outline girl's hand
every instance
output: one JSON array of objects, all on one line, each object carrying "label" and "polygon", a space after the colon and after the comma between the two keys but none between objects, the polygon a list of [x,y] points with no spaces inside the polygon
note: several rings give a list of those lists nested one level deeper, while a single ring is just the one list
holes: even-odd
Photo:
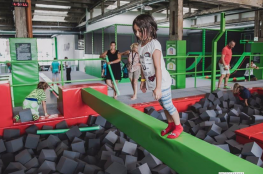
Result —
[{"label": "girl's hand", "polygon": [[162,96],[162,94],[161,89],[157,88],[153,91],[154,98],[157,100],[159,100]]},{"label": "girl's hand", "polygon": [[147,89],[146,87],[146,83],[145,82],[141,82],[140,87],[140,88],[143,93],[146,93]]},{"label": "girl's hand", "polygon": [[112,64],[110,63],[112,62],[107,62],[108,65]]}]

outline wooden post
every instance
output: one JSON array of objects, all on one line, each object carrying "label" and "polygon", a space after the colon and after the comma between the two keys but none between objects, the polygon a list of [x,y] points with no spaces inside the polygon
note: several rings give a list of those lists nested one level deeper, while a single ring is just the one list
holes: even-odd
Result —
[{"label": "wooden post", "polygon": [[28,36],[29,38],[33,38],[32,25],[32,19],[31,4],[31,0],[26,0],[26,1],[28,4],[28,8],[26,10],[27,22],[27,26]]},{"label": "wooden post", "polygon": [[90,19],[94,18],[93,17],[93,9],[91,9],[90,12]]},{"label": "wooden post", "polygon": [[104,15],[104,1],[102,1],[101,6],[101,14]]},{"label": "wooden post", "polygon": [[[26,9],[22,7],[14,7],[15,11],[15,19],[16,33],[16,37],[19,38],[27,38],[27,29],[26,22],[27,24],[26,15]],[[25,2],[25,0],[14,0],[14,2]]]},{"label": "wooden post", "polygon": [[120,0],[117,0],[117,8],[120,8]]},{"label": "wooden post", "polygon": [[170,21],[169,36],[170,40],[182,40],[183,36],[183,0],[170,0],[169,9],[170,7],[170,14],[169,23]]}]

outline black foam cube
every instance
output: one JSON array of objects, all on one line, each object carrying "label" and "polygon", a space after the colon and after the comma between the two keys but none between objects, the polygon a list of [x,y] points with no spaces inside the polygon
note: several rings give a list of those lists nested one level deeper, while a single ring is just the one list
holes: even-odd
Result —
[{"label": "black foam cube", "polygon": [[187,121],[186,121],[185,125],[186,125],[192,128],[193,127],[197,124],[194,123],[194,121],[189,120]]},{"label": "black foam cube", "polygon": [[255,142],[249,142],[251,143],[247,143],[245,144],[241,153],[242,155],[249,156],[261,157],[262,153],[262,148]]},{"label": "black foam cube", "polygon": [[83,172],[86,164],[87,164],[87,163],[81,160],[77,159],[75,160],[78,164],[74,172],[74,174],[78,174]]},{"label": "black foam cube", "polygon": [[39,142],[37,147],[37,151],[40,151],[45,148],[48,148],[48,141],[46,140],[42,140],[44,141]]},{"label": "black foam cube", "polygon": [[78,152],[82,154],[86,153],[85,152],[85,148],[83,140],[82,142],[78,142],[74,143],[71,144],[72,150],[73,151]]},{"label": "black foam cube", "polygon": [[30,169],[25,173],[28,174],[38,174],[37,170],[38,172],[38,168],[32,168]]},{"label": "black foam cube", "polygon": [[103,170],[99,167],[94,165],[86,164],[84,169],[84,173],[91,174],[97,174],[98,171]]},{"label": "black foam cube", "polygon": [[235,102],[231,100],[231,101],[228,102],[228,107],[231,108],[234,106]]},{"label": "black foam cube", "polygon": [[131,174],[151,174],[151,171],[147,163],[146,163],[142,165],[132,171]]},{"label": "black foam cube", "polygon": [[248,114],[246,115],[252,116],[254,114],[254,110],[249,107],[245,107],[244,109],[244,113]]},{"label": "black foam cube", "polygon": [[66,134],[70,141],[72,141],[75,137],[79,137],[81,134],[81,133],[78,126],[75,126],[71,127],[69,131],[66,132]]},{"label": "black foam cube", "polygon": [[153,108],[151,109],[150,110],[147,114],[155,118],[156,118],[160,117],[160,113],[158,112]]},{"label": "black foam cube", "polygon": [[231,139],[235,137],[235,133],[233,131],[229,130],[226,131],[222,134],[225,134],[226,135],[228,139]]},{"label": "black foam cube", "polygon": [[127,170],[125,166],[117,162],[112,163],[105,171],[105,174],[127,174]]},{"label": "black foam cube", "polygon": [[118,143],[116,143],[114,147],[114,151],[121,151],[123,147],[124,144]]},{"label": "black foam cube", "polygon": [[88,124],[90,126],[94,124],[95,124],[97,117],[97,116],[90,115],[88,119],[87,125]]},{"label": "black foam cube", "polygon": [[215,105],[220,105],[221,103],[222,102],[218,99],[216,99],[212,102],[214,106]]},{"label": "black foam cube", "polygon": [[107,160],[111,155],[115,155],[115,152],[111,151],[102,151],[100,160]]},{"label": "black foam cube", "polygon": [[137,144],[136,144],[129,142],[126,141],[123,146],[122,151],[122,152],[126,154],[133,155],[135,154],[137,148]]},{"label": "black foam cube", "polygon": [[216,96],[211,93],[207,93],[205,97],[210,101],[212,101],[210,102],[214,101],[215,97]]},{"label": "black foam cube", "polygon": [[64,121],[62,121],[57,124],[56,123],[56,127],[55,125],[56,129],[67,129],[68,127],[67,123],[64,119]]},{"label": "black foam cube", "polygon": [[38,135],[32,134],[28,134],[26,140],[25,144],[25,148],[34,149],[36,149],[39,142],[40,136]]},{"label": "black foam cube", "polygon": [[241,112],[239,116],[240,116],[241,120],[251,120],[251,116],[250,116],[243,112]]},{"label": "black foam cube", "polygon": [[33,158],[24,165],[27,169],[28,170],[32,168],[40,167],[39,166],[39,162],[37,158],[35,157]]},{"label": "black foam cube", "polygon": [[197,103],[196,103],[190,107],[191,110],[195,112],[198,112],[199,108],[203,107],[202,106],[201,104]]},{"label": "black foam cube", "polygon": [[80,157],[80,153],[78,152],[74,152],[66,150],[64,150],[63,155],[64,157],[74,160]]},{"label": "black foam cube", "polygon": [[21,170],[26,170],[26,167],[21,164],[22,163],[16,162],[10,162],[7,167],[5,171],[5,173],[10,173]]},{"label": "black foam cube", "polygon": [[8,174],[25,174],[24,171],[25,170],[20,170],[18,171],[16,171]]},{"label": "black foam cube", "polygon": [[206,136],[206,131],[202,130],[199,130],[196,135],[196,137],[200,139],[204,139]]},{"label": "black foam cube", "polygon": [[71,159],[67,158],[63,156],[62,156],[59,161],[56,167],[57,171],[61,172],[59,173],[68,174],[73,174],[78,164],[77,162]]},{"label": "black foam cube", "polygon": [[53,148],[54,149],[61,141],[58,137],[53,135],[49,135],[49,136],[46,140],[48,144],[49,149],[50,148]]},{"label": "black foam cube", "polygon": [[27,149],[26,149],[22,151],[15,156],[15,161],[18,162],[19,162],[24,165],[26,163],[30,160],[32,159],[31,155],[28,151]]},{"label": "black foam cube", "polygon": [[232,116],[230,116],[229,119],[229,124],[239,124],[240,122],[240,117]]},{"label": "black foam cube", "polygon": [[200,128],[200,125],[198,123],[197,125],[190,129],[190,132],[195,135],[196,135],[196,134]]},{"label": "black foam cube", "polygon": [[198,125],[200,125],[200,127],[209,127],[213,125],[214,123],[215,125],[215,121],[206,121],[202,122]]},{"label": "black foam cube", "polygon": [[68,144],[67,146],[64,142],[60,142],[57,146],[55,150],[55,151],[57,155],[57,156],[61,155],[64,151],[69,149]]},{"label": "black foam cube", "polygon": [[5,166],[9,165],[10,162],[14,161],[14,154],[12,153],[5,153],[1,155],[1,158],[4,165]]},{"label": "black foam cube", "polygon": [[148,114],[148,113],[151,109],[155,109],[154,108],[153,106],[148,106],[150,107],[145,107],[144,109],[144,113]]},{"label": "black foam cube", "polygon": [[7,151],[6,150],[5,144],[4,143],[2,139],[0,139],[0,153]]},{"label": "black foam cube", "polygon": [[205,120],[209,120],[210,117],[216,117],[216,112],[213,110],[208,110],[206,111],[199,116],[203,119],[201,120],[207,121]]},{"label": "black foam cube", "polygon": [[48,161],[44,161],[40,167],[39,166],[38,172],[41,173],[42,171],[43,174],[47,174],[51,172],[52,170],[53,172],[56,171],[56,166],[55,162]]},{"label": "black foam cube", "polygon": [[[54,128],[52,126],[44,125],[42,126],[42,130],[51,130]],[[40,135],[42,138],[46,138],[50,135],[48,134],[44,134]]]},{"label": "black foam cube", "polygon": [[216,117],[211,117],[210,116],[209,121],[214,121],[216,123],[220,123],[221,122],[220,118]]},{"label": "black foam cube", "polygon": [[88,139],[95,139],[96,138],[96,134],[94,134],[90,132],[86,132],[85,137],[86,141]]},{"label": "black foam cube", "polygon": [[93,148],[99,148],[100,146],[100,139],[89,139],[88,142],[88,149]]},{"label": "black foam cube", "polygon": [[232,116],[239,116],[239,112],[235,109],[234,108],[230,110],[229,115]]},{"label": "black foam cube", "polygon": [[15,139],[5,142],[5,147],[6,145],[7,152],[16,152],[22,149],[23,149],[24,146],[23,141],[23,137],[22,137]]},{"label": "black foam cube", "polygon": [[212,136],[210,137],[216,136],[220,134],[221,134],[222,129],[218,126],[215,124],[213,124],[210,128],[207,133],[207,135]]},{"label": "black foam cube", "polygon": [[145,156],[141,161],[142,164],[147,163],[150,169],[152,169],[161,164],[163,163],[157,158],[151,154],[149,154]]},{"label": "black foam cube", "polygon": [[226,113],[221,113],[223,114],[219,114],[218,117],[219,119],[220,117],[221,122],[226,122],[228,119],[228,114]]},{"label": "black foam cube", "polygon": [[221,144],[224,144],[226,142],[227,138],[225,134],[221,134],[219,135],[214,137],[217,142]]},{"label": "black foam cube", "polygon": [[3,138],[6,140],[8,140],[19,137],[20,135],[20,130],[18,129],[4,129]]},{"label": "black foam cube", "polygon": [[230,152],[229,145],[227,144],[223,144],[221,145],[215,145],[218,147],[228,152]]},{"label": "black foam cube", "polygon": [[88,163],[89,164],[91,164],[96,165],[97,163],[97,161],[95,157],[88,155],[82,160]]},{"label": "black foam cube", "polygon": [[218,123],[214,123],[222,129],[222,131],[228,130],[226,129],[230,128],[228,127],[228,123],[226,122],[222,122]]},{"label": "black foam cube", "polygon": [[252,119],[255,124],[263,123],[263,116],[261,115],[254,115],[253,114]]},{"label": "black foam cube", "polygon": [[211,144],[213,144],[215,141],[213,138],[208,135],[207,135],[204,140],[205,141]]},{"label": "black foam cube", "polygon": [[125,158],[125,165],[128,171],[132,171],[132,170],[136,169],[137,157],[132,156],[130,155],[126,155]]},{"label": "black foam cube", "polygon": [[25,109],[21,111],[20,110],[19,115],[21,122],[24,122],[33,121],[33,117],[32,114],[31,109]]},{"label": "black foam cube", "polygon": [[215,97],[219,98],[223,97],[223,92],[221,90],[217,89],[218,90],[215,90],[211,93],[215,95]]},{"label": "black foam cube", "polygon": [[204,108],[199,108],[199,112],[200,114],[204,113],[207,109],[207,107],[202,107]]},{"label": "black foam cube", "polygon": [[111,155],[107,160],[107,161],[104,166],[104,169],[108,169],[114,162],[119,163],[122,165],[124,165],[124,162],[122,158],[114,156],[115,155]]},{"label": "black foam cube", "polygon": [[160,165],[156,167],[157,168],[152,169],[152,174],[171,174],[171,169],[167,166],[163,164]]},{"label": "black foam cube", "polygon": [[106,127],[107,120],[101,116],[98,116],[95,122],[95,125],[99,125],[103,127]]},{"label": "black foam cube", "polygon": [[185,113],[189,114],[188,115],[188,119],[198,118],[198,115],[192,111],[186,111]]},{"label": "black foam cube", "polygon": [[231,153],[234,154],[240,154],[243,148],[243,146],[244,145],[240,144],[234,140],[232,139],[228,140],[225,142],[229,145]]},{"label": "black foam cube", "polygon": [[114,132],[110,131],[105,137],[103,141],[103,143],[109,143],[113,145],[114,144],[115,144],[118,138],[118,137]]},{"label": "black foam cube", "polygon": [[79,128],[83,128],[88,127],[88,125],[83,123],[82,123],[78,125]]},{"label": "black foam cube", "polygon": [[57,156],[54,150],[55,149],[42,149],[41,153],[40,154],[38,159],[41,165],[45,160],[46,160],[55,162],[57,158]]},{"label": "black foam cube", "polygon": [[25,129],[26,133],[31,134],[36,134],[38,129],[39,128],[35,125],[33,125],[29,126],[26,130]]},{"label": "black foam cube", "polygon": [[261,159],[259,158],[261,157],[247,156],[246,159],[248,161],[255,164],[255,165],[262,166],[263,163]]}]

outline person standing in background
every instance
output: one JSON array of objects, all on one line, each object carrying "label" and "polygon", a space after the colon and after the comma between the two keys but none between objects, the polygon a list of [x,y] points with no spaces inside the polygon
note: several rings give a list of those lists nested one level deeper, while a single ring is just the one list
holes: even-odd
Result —
[{"label": "person standing in background", "polygon": [[[71,81],[71,62],[69,61],[65,61],[66,75],[66,77],[67,81]],[[68,59],[68,57],[65,57],[65,59]],[[70,83],[72,82],[68,82],[66,83]]]},{"label": "person standing in background", "polygon": [[[58,61],[57,62],[57,58],[54,58],[54,60],[51,65],[50,67],[52,72],[52,82],[56,81],[57,83],[59,80],[60,66],[59,68],[60,65]],[[59,83],[56,84],[59,85]],[[52,85],[53,87],[53,82]]]},{"label": "person standing in background", "polygon": [[260,69],[255,65],[253,60],[251,60],[251,62],[246,64],[246,68],[253,68],[253,69],[247,70],[246,70],[244,75],[245,79],[245,81],[248,81],[249,79],[249,75],[250,77],[250,81],[257,81],[257,79],[253,74],[253,70],[254,69]]}]

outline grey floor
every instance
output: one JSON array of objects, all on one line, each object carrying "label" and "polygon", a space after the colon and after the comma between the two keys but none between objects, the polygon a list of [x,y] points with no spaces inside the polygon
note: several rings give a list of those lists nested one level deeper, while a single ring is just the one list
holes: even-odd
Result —
[{"label": "grey floor", "polygon": [[[172,90],[172,94],[173,98],[178,98],[199,95],[204,94],[210,92],[210,87],[211,83],[210,79],[205,79],[197,78],[196,81],[196,88],[194,88],[194,81],[195,79],[191,77],[187,78],[186,79],[186,87],[187,88],[183,89]],[[142,93],[139,89],[138,92],[138,96],[136,100],[130,100],[131,97],[133,93],[133,91],[130,83],[119,83],[118,86],[121,95],[119,97],[118,95],[118,100],[124,103],[129,105],[132,104],[148,102],[154,101],[154,99],[151,91],[147,91],[147,93]],[[47,101],[47,109],[49,114],[59,114],[59,111],[57,109],[57,100],[53,93],[49,91],[46,91]],[[96,79],[98,78],[84,73],[85,72],[73,71],[71,75],[72,80],[91,79]],[[260,81],[252,82],[238,82],[242,85],[248,88],[255,87],[263,87],[263,80],[258,80]],[[103,81],[91,81],[89,82],[76,82],[71,84],[95,83],[99,83],[104,84],[106,83]],[[51,79],[52,75],[50,71],[42,71],[45,75]],[[17,114],[21,108],[22,107],[18,107],[14,108],[14,114]],[[113,96],[113,90],[109,89],[108,92],[108,96]],[[42,106],[40,106],[40,115],[44,115],[43,111]],[[229,86],[233,87],[234,83],[230,82],[229,82]],[[65,80],[66,76],[64,71],[63,75]],[[138,84],[138,90],[139,88],[139,82]],[[68,85],[70,84],[66,84],[64,85]]]}]

